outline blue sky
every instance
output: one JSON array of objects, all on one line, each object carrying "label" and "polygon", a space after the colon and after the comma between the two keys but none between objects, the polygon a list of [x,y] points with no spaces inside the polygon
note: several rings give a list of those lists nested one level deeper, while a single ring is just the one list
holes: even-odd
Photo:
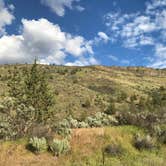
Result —
[{"label": "blue sky", "polygon": [[119,66],[145,66],[157,68],[166,68],[166,0],[27,0],[0,0],[0,64],[13,63],[32,63],[36,56],[38,59],[39,63],[45,64],[70,65],[82,66],[91,65],[105,65],[110,66],[114,65]]}]

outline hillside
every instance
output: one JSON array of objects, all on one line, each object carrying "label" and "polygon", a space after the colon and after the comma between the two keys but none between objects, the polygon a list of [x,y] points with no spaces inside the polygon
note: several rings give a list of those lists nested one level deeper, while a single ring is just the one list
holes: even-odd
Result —
[{"label": "hillside", "polygon": [[48,153],[37,155],[34,154],[25,149],[26,144],[26,140],[20,140],[16,142],[7,142],[0,145],[1,150],[0,151],[0,166],[28,166],[26,165],[35,166],[46,166],[44,165],[51,166],[103,166],[103,159],[102,148],[107,145],[113,143],[120,144],[123,149],[123,156],[112,156],[106,155],[104,160],[105,164],[104,166],[123,166],[121,165],[130,166],[164,166],[166,161],[166,155],[165,157],[166,150],[166,146],[161,147],[160,150],[154,150],[150,152],[144,151],[139,151],[135,149],[132,145],[132,137],[134,133],[144,132],[138,128],[129,126],[124,127],[117,127],[86,129],[74,129],[73,132],[71,142],[72,147],[70,152],[66,155],[62,155],[61,157],[57,158]]},{"label": "hillside", "polygon": [[[75,67],[53,66],[41,66],[39,67],[45,70],[49,73],[49,84],[51,88],[51,91],[54,95],[56,103],[53,109],[60,113],[63,117],[66,112],[72,112],[74,116],[79,115],[84,112],[89,114],[100,111],[104,111],[107,107],[109,103],[109,97],[114,96],[120,94],[124,92],[128,97],[128,98],[133,95],[141,96],[146,96],[151,89],[158,88],[161,86],[166,86],[166,70],[157,70],[149,68],[135,67],[106,67],[102,66],[80,67]],[[4,65],[0,67],[0,86],[1,84],[0,92],[0,96],[4,96],[7,92],[7,82],[11,75],[12,71],[16,70],[23,71],[26,67],[30,68],[30,65]],[[85,107],[87,101],[90,103],[90,106]],[[117,103],[117,107],[119,106]]]},{"label": "hillside", "polygon": [[[166,159],[165,155],[166,149],[166,70],[155,69],[139,67],[108,67],[100,66],[78,67],[53,66],[37,65],[35,62],[34,65],[4,65],[0,66],[0,139],[1,143],[0,148],[0,166],[21,166],[32,165],[65,166],[119,166],[123,165],[128,166],[164,166]],[[45,105],[49,104],[50,100],[41,100],[38,102],[35,98],[43,99],[46,93],[51,94],[51,98],[54,101],[47,111]],[[43,94],[33,93],[35,88],[42,87]],[[11,96],[11,85],[15,85],[13,90],[18,96]],[[29,92],[29,87],[34,89]],[[43,74],[47,79],[43,79]],[[47,89],[47,82],[49,89]]]}]

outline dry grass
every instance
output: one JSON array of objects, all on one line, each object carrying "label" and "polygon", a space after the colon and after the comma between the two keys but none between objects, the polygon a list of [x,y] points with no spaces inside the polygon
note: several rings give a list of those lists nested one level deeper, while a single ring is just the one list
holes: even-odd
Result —
[{"label": "dry grass", "polygon": [[158,151],[151,152],[145,151],[141,152],[135,149],[132,145],[132,138],[133,134],[139,132],[144,132],[138,128],[132,127],[127,126],[125,127],[111,127],[103,128],[81,129],[74,129],[72,134],[71,145],[71,151],[67,155],[63,155],[58,158],[53,157],[50,153],[46,153],[38,155],[33,154],[25,149],[26,141],[8,142],[0,144],[0,166],[100,166],[102,162],[102,150],[106,145],[114,143],[115,144],[119,144],[124,148],[124,153],[121,158],[108,156],[105,161],[107,166],[112,165],[116,166],[120,165],[133,166],[163,166],[164,162],[166,162],[166,157],[165,155],[166,151],[166,147],[164,146]]}]

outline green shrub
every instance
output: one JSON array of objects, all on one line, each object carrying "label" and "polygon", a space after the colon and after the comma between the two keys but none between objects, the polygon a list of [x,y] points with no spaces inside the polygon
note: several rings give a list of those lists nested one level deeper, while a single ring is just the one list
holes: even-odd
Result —
[{"label": "green shrub", "polygon": [[59,156],[60,154],[64,154],[65,153],[70,149],[70,145],[67,139],[60,140],[56,139],[53,140],[53,141],[49,146],[50,149],[54,155]]},{"label": "green shrub", "polygon": [[29,149],[34,152],[37,153],[39,153],[47,151],[48,148],[46,139],[43,137],[41,138],[35,137],[31,138],[30,137],[29,145]]},{"label": "green shrub", "polygon": [[116,113],[115,104],[114,103],[110,103],[106,110],[104,112],[109,115],[115,114]]},{"label": "green shrub", "polygon": [[144,150],[142,149],[148,150],[152,150],[150,149],[154,148],[154,142],[152,138],[148,135],[146,136],[142,136],[139,134],[138,134],[134,136],[134,140],[133,140],[135,148],[139,150]]}]

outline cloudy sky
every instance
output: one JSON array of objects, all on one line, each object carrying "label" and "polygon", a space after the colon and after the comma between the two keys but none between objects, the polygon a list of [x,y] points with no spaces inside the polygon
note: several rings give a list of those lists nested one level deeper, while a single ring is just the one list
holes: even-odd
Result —
[{"label": "cloudy sky", "polygon": [[166,0],[11,0],[0,0],[0,64],[13,63],[32,63],[36,56],[41,64],[72,65],[83,66],[90,65],[100,65],[137,66],[145,66],[157,68],[166,68]]}]

